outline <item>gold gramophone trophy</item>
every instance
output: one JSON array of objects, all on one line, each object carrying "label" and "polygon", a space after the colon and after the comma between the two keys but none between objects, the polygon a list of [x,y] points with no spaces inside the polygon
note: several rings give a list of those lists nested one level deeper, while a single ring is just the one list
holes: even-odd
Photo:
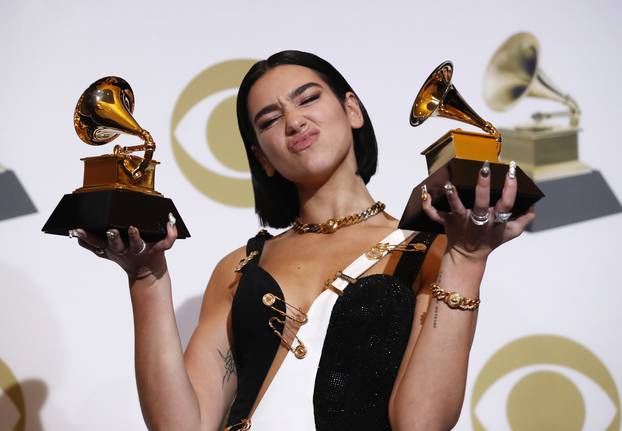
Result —
[{"label": "gold gramophone trophy", "polygon": [[[137,227],[146,241],[155,241],[165,237],[169,211],[175,216],[179,239],[191,236],[173,203],[154,189],[155,167],[159,163],[152,159],[155,148],[155,144],[149,132],[139,126],[132,115],[135,101],[133,91],[127,82],[121,78],[112,76],[100,79],[89,86],[81,96],[74,111],[74,127],[81,140],[90,145],[105,145],[122,134],[136,135],[144,141],[143,145],[127,147],[115,146],[112,154],[84,158],[84,173],[83,186],[64,196],[42,229],[45,233],[67,235],[70,229],[80,228],[102,234],[108,229],[115,228],[126,238],[129,225]],[[132,154],[139,151],[144,151],[143,158]]]},{"label": "gold gramophone trophy", "polygon": [[[579,160],[578,139],[580,110],[576,101],[553,84],[539,66],[540,50],[538,40],[530,33],[522,32],[512,36],[503,43],[492,56],[486,71],[484,81],[484,99],[491,108],[498,111],[508,110],[525,97],[531,97],[555,101],[565,105],[568,110],[556,112],[539,112],[532,114],[532,123],[501,129],[504,139],[503,150],[500,157],[503,161],[515,160],[546,194],[548,198],[537,205],[538,217],[526,228],[531,231],[543,230],[622,211],[622,207],[604,178],[600,173]],[[566,126],[549,124],[545,120],[568,117],[570,123]],[[583,202],[579,204],[576,196],[582,196]]]},{"label": "gold gramophone trophy", "polygon": [[[434,206],[441,211],[450,211],[444,187],[448,180],[455,186],[465,207],[472,208],[474,201],[474,192],[480,168],[485,160],[490,161],[491,173],[491,207],[500,198],[508,168],[508,166],[500,162],[498,157],[501,149],[501,135],[492,124],[482,119],[463,99],[452,83],[453,67],[451,62],[447,61],[439,65],[426,80],[416,98],[410,114],[410,124],[415,127],[421,124],[430,117],[438,116],[460,121],[481,128],[486,133],[478,133],[455,129],[448,132],[421,153],[426,157],[429,177],[414,188],[400,221],[400,228],[431,232],[444,232],[443,226],[431,220],[422,210],[421,186],[425,184]],[[524,214],[529,208],[544,195],[527,175],[517,166],[516,177],[518,184],[518,192],[512,212],[514,217]]]}]

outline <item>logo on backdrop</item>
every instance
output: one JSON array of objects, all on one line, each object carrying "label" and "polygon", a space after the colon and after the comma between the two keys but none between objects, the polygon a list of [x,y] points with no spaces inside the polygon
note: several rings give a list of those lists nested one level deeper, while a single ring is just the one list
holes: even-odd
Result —
[{"label": "logo on backdrop", "polygon": [[35,206],[14,172],[5,168],[0,164],[0,221],[7,219],[37,212]]},{"label": "logo on backdrop", "polygon": [[[0,393],[3,393],[3,397],[7,398],[17,412],[18,416],[17,422],[13,424],[12,430],[17,431],[23,431],[25,427],[26,417],[26,407],[23,392],[15,376],[6,364],[0,359]],[[0,413],[2,413],[2,409],[6,408],[8,403],[3,401],[0,406]],[[11,416],[9,412],[5,412],[2,416],[9,417]],[[1,425],[7,425],[1,423]]]},{"label": "logo on backdrop", "polygon": [[254,203],[248,165],[241,137],[237,127],[235,106],[237,89],[244,75],[256,61],[249,59],[235,59],[216,64],[206,69],[190,81],[179,96],[173,112],[171,124],[171,138],[174,156],[184,175],[195,188],[208,197],[224,204],[239,207],[252,207]]},{"label": "logo on backdrop", "polygon": [[601,360],[585,347],[575,341],[555,335],[536,335],[518,339],[503,347],[492,356],[482,368],[473,387],[471,403],[472,426],[475,431],[492,430],[526,431],[560,429],[569,431],[586,429],[593,430],[618,430],[620,426],[620,397],[613,378]]}]

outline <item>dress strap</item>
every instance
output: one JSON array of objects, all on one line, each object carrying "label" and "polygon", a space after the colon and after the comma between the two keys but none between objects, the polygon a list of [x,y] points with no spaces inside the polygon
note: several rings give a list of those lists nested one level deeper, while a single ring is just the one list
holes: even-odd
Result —
[{"label": "dress strap", "polygon": [[266,240],[271,239],[273,236],[264,229],[262,229],[255,236],[251,238],[247,241],[246,252],[246,257],[240,261],[236,269],[236,272],[243,272],[247,267],[252,266],[256,266],[259,261]]},{"label": "dress strap", "polygon": [[404,285],[410,287],[415,280],[421,268],[430,247],[437,235],[436,233],[420,232],[412,238],[409,244],[418,243],[423,243],[426,247],[425,251],[418,253],[403,253],[399,260],[394,272],[394,276],[404,283]]},{"label": "dress strap", "polygon": [[[365,272],[389,252],[387,248],[371,255],[368,250],[360,256],[346,268],[338,273],[335,279],[330,284],[335,291],[342,293],[345,288],[351,283],[355,283],[358,277]],[[397,229],[382,240],[381,243],[398,244],[402,242],[411,235],[414,231],[399,229]]]}]

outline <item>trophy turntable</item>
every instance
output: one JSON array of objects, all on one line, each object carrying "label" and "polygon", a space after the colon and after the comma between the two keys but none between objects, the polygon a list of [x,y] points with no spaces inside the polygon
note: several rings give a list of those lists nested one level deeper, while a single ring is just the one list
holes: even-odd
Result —
[{"label": "trophy turntable", "polygon": [[[173,202],[154,189],[155,167],[159,163],[152,159],[156,144],[148,131],[140,127],[132,115],[135,101],[133,91],[127,82],[121,78],[111,76],[100,79],[87,88],[80,98],[74,112],[74,127],[81,140],[90,145],[104,145],[115,139],[121,134],[128,134],[140,137],[143,141],[143,145],[124,147],[116,145],[112,154],[84,158],[84,173],[83,186],[64,196],[42,229],[45,233],[67,235],[70,229],[80,228],[100,234],[111,228],[116,228],[126,238],[129,225],[137,227],[146,241],[154,241],[164,238],[168,213],[172,213],[177,221],[178,238],[186,238],[190,235]],[[145,151],[142,158],[131,153]]]},{"label": "trophy turntable", "polygon": [[[425,184],[433,205],[439,210],[449,211],[444,185],[449,181],[453,184],[466,208],[472,208],[474,201],[474,192],[478,173],[484,161],[489,161],[491,170],[491,206],[500,198],[508,168],[498,157],[501,150],[501,134],[491,123],[484,120],[467,104],[452,83],[453,64],[446,60],[436,68],[424,83],[415,100],[410,115],[410,124],[415,127],[420,125],[431,116],[438,116],[463,122],[481,128],[485,133],[472,132],[456,129],[451,130],[422,152],[426,158],[429,177],[414,188],[400,221],[399,228],[431,232],[444,232],[443,226],[433,221],[422,210],[421,187]],[[527,175],[517,165],[516,172],[518,188],[516,199],[512,212],[514,218],[523,214],[544,195]]]}]

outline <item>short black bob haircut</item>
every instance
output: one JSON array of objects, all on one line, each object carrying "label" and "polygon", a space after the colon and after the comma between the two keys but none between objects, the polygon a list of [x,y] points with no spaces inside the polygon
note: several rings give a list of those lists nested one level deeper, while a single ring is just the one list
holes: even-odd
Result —
[{"label": "short black bob haircut", "polygon": [[[252,150],[252,146],[259,146],[248,110],[247,101],[250,89],[256,81],[271,69],[281,65],[300,65],[313,70],[330,88],[339,100],[344,101],[347,91],[356,94],[341,74],[328,62],[313,54],[299,51],[289,50],[276,53],[265,60],[261,60],[253,65],[242,80],[237,97],[237,116],[239,128],[245,147],[250,168],[255,201],[255,208],[262,225],[277,228],[284,228],[290,226],[298,215],[299,209],[298,193],[295,185],[277,172],[271,177],[267,176]],[[357,97],[365,124],[359,129],[353,129],[353,140],[357,163],[357,173],[367,185],[377,166],[377,142],[371,121],[361,101]]]}]

